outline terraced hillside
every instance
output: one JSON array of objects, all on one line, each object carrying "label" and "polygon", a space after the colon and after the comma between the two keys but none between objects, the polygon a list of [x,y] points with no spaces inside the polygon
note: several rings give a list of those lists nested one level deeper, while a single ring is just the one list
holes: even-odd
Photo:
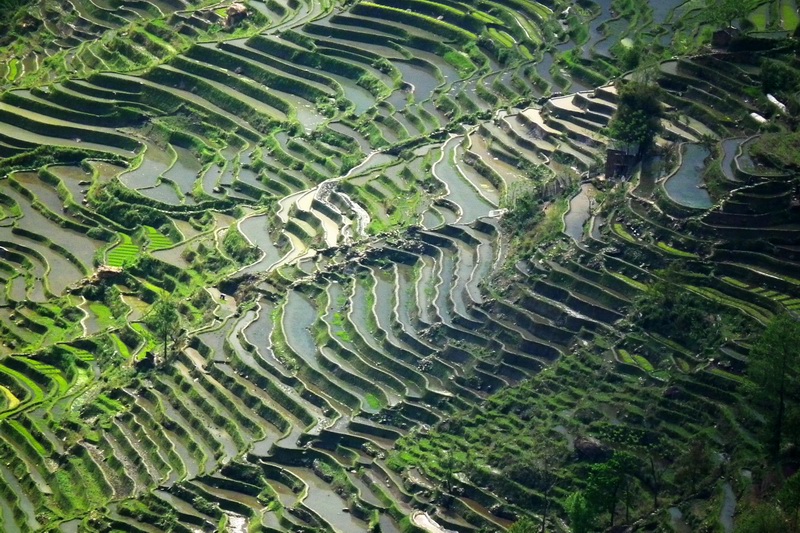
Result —
[{"label": "terraced hillside", "polygon": [[[475,2],[254,0],[241,9],[227,2],[53,0],[24,6],[6,25],[10,39],[0,42],[0,340],[0,520],[3,530],[122,531],[501,531],[525,519],[548,520],[547,530],[567,531],[568,496],[587,485],[587,442],[605,454],[624,451],[653,467],[627,486],[626,522],[639,530],[730,531],[760,469],[762,416],[743,399],[749,346],[772,317],[799,309],[797,167],[767,157],[770,132],[788,132],[796,122],[795,1],[755,2],[740,24],[751,33],[724,51],[708,46],[714,23],[701,2],[479,0]],[[607,148],[618,147],[608,128],[626,85],[644,80],[659,86],[663,114],[653,153],[621,180],[603,175]],[[693,329],[665,328],[652,313],[680,297],[710,322],[702,341]],[[700,433],[709,467],[689,487],[680,478]],[[550,467],[542,469],[543,447],[559,451]]]}]

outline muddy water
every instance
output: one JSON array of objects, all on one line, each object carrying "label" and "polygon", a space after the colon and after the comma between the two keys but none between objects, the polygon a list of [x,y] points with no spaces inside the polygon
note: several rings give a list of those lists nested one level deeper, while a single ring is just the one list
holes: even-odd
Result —
[{"label": "muddy water", "polygon": [[721,168],[725,177],[730,181],[735,182],[740,181],[734,174],[735,159],[740,146],[742,145],[745,139],[739,138],[735,138],[733,139],[727,139],[722,142],[722,147],[724,155],[721,164]]},{"label": "muddy water", "polygon": [[310,331],[317,315],[317,310],[306,298],[295,291],[291,291],[287,295],[283,319],[283,325],[287,344],[312,368],[319,370],[319,365],[316,354],[317,350],[316,342]]},{"label": "muddy water", "polygon": [[459,206],[463,212],[458,222],[469,223],[487,214],[494,208],[472,185],[460,172],[456,166],[455,158],[456,150],[461,139],[460,137],[453,137],[444,144],[441,158],[434,164],[432,171],[434,176],[446,185],[448,192],[445,198]]},{"label": "muddy water", "polygon": [[316,513],[331,526],[338,533],[350,533],[365,530],[367,524],[355,518],[352,514],[342,511],[348,504],[340,496],[332,491],[330,486],[317,476],[309,468],[290,467],[286,469],[305,481],[308,486],[308,492],[303,504]]},{"label": "muddy water", "polygon": [[445,219],[439,211],[439,210],[432,206],[423,213],[422,224],[423,227],[430,230],[431,229],[439,227],[446,223]]},{"label": "muddy water", "polygon": [[339,122],[332,122],[326,126],[339,133],[355,140],[359,146],[360,150],[364,153],[368,153],[371,151],[371,147],[367,141],[362,135],[346,125]]},{"label": "muddy water", "polygon": [[273,326],[271,315],[273,307],[268,301],[261,299],[258,304],[256,312],[258,316],[246,325],[243,331],[245,337],[248,342],[255,346],[257,350],[261,353],[268,351],[271,344],[270,337]]},{"label": "muddy water", "polygon": [[54,187],[44,182],[39,178],[37,173],[29,172],[13,173],[13,179],[22,185],[36,196],[36,198],[52,212],[66,219],[81,223],[79,220],[72,216],[63,209],[64,205],[64,201],[59,196]]},{"label": "muddy water", "polygon": [[515,167],[497,158],[489,150],[488,140],[476,131],[469,135],[471,143],[470,151],[478,156],[498,174],[505,183],[507,188],[512,183],[518,181],[524,181],[527,179],[523,173]]},{"label": "muddy water", "polygon": [[[355,291],[352,299],[353,303],[350,313],[350,317],[356,330],[361,336],[365,343],[378,352],[385,353],[374,335],[370,334],[368,325],[371,318],[377,324],[377,319],[372,310],[366,304],[367,291],[372,290],[366,288],[360,284],[356,284]],[[418,386],[411,382],[402,382],[407,394],[414,396],[418,396],[423,393]],[[395,377],[403,381],[401,377],[391,372],[387,372],[390,376]],[[375,300],[376,307],[379,295],[372,293],[376,295]],[[391,296],[388,303],[391,305]],[[396,398],[398,402],[402,398]],[[388,397],[390,392],[386,391]],[[380,365],[380,361],[376,364]],[[397,397],[393,393],[392,396]]]},{"label": "muddy water", "polygon": [[183,201],[173,186],[168,183],[161,183],[155,187],[140,189],[137,191],[144,196],[163,203],[171,205],[180,205]]},{"label": "muddy water", "polygon": [[84,192],[88,187],[88,185],[80,185],[80,181],[90,181],[92,178],[92,174],[86,172],[83,168],[75,166],[54,166],[47,169],[60,178],[67,189],[68,189],[76,203],[81,203],[84,197]]},{"label": "muddy water", "polygon": [[126,186],[133,189],[148,187],[153,187],[157,185],[159,176],[167,170],[172,162],[173,157],[169,152],[164,150],[153,143],[147,142],[143,159],[139,167],[120,175],[120,181]]},{"label": "muddy water", "polygon": [[480,174],[471,166],[466,164],[463,160],[464,152],[464,148],[460,143],[455,150],[455,160],[460,174],[469,181],[470,185],[478,191],[492,206],[497,207],[500,202],[500,193],[490,181]]},{"label": "muddy water", "polygon": [[[165,429],[163,432],[167,439],[172,445],[184,468],[186,477],[191,478],[197,476],[202,470],[197,462],[191,455],[184,443],[172,432]],[[134,400],[147,412],[152,414],[157,412],[157,408],[150,402],[143,398],[139,397]],[[170,473],[170,477],[179,475],[174,470]],[[153,436],[148,431],[148,435]]]},{"label": "muddy water", "polygon": [[456,282],[449,293],[454,307],[455,312],[465,317],[469,317],[469,313],[466,300],[465,301],[466,286],[470,279],[475,265],[475,249],[460,241],[456,241],[458,252],[457,259],[458,257],[456,276]]},{"label": "muddy water", "polygon": [[163,490],[156,490],[152,493],[157,497],[163,500],[180,512],[189,515],[195,516],[206,520],[210,523],[214,523],[215,520],[199,512],[191,505],[187,502],[177,497],[170,493]]},{"label": "muddy water", "polygon": [[[91,267],[95,253],[104,243],[87,237],[85,234],[63,228],[46,217],[34,208],[27,199],[15,190],[8,187],[3,187],[2,192],[17,202],[23,214],[23,218],[17,221],[17,226],[46,237],[56,244],[72,252],[86,267]],[[50,275],[60,279],[60,273],[53,270],[60,267],[59,261],[55,260],[55,264],[51,262],[51,271]],[[48,260],[56,253],[48,249],[48,253],[43,253]],[[69,263],[73,272],[76,268]],[[17,236],[14,240],[24,240]],[[66,261],[59,255],[59,259]]]},{"label": "muddy water", "polygon": [[[27,523],[29,527],[35,530],[41,527],[35,516],[36,510],[26,493],[22,488],[13,474],[7,467],[0,465],[0,477],[12,492],[18,498],[18,505],[25,515],[27,519]],[[10,503],[0,496],[0,515],[5,532],[20,531],[15,523]]]},{"label": "muddy water", "polygon": [[622,34],[629,24],[627,20],[621,18],[618,19],[607,21],[603,29],[607,37],[597,42],[594,46],[594,51],[599,54],[609,56],[610,54],[610,49],[618,40],[620,35]]},{"label": "muddy water", "polygon": [[338,82],[344,90],[345,96],[354,106],[354,112],[359,116],[376,103],[376,99],[369,91],[358,85],[353,80],[325,71],[324,75]]},{"label": "muddy water", "polygon": [[[18,243],[38,252],[44,256],[50,267],[47,278],[50,289],[53,293],[59,295],[72,283],[84,277],[78,268],[62,256],[57,254],[48,248],[32,240],[11,233],[10,228],[0,228],[0,240]],[[37,280],[34,291],[30,296],[40,302],[39,296],[45,296],[40,291],[41,287],[41,280]],[[60,240],[52,239],[65,248],[70,249],[70,244]],[[76,239],[80,246],[84,246],[80,239]],[[31,258],[34,263],[39,263],[35,258]],[[38,226],[38,231],[42,231],[42,226]],[[50,222],[50,226],[56,226]],[[15,278],[15,288],[16,280],[21,278]]]},{"label": "muddy water", "polygon": [[461,79],[461,78],[457,70],[451,65],[442,59],[442,57],[427,51],[415,48],[411,51],[413,55],[428,62],[440,72],[444,79],[446,84],[450,84]]},{"label": "muddy water", "polygon": [[590,217],[590,209],[592,204],[592,200],[590,196],[594,188],[589,184],[582,184],[580,190],[570,201],[569,210],[564,217],[564,232],[577,242],[581,242],[584,237],[584,226],[586,222]]},{"label": "muddy water", "polygon": [[[385,396],[392,406],[402,401],[402,397],[389,386],[382,382],[377,382],[376,378],[372,378],[357,369],[354,363],[340,356],[333,350],[326,348],[321,348],[322,352],[326,355],[328,359],[336,363],[346,373],[363,378],[366,382],[372,382]],[[326,323],[331,325],[336,321],[335,317],[338,312],[342,317],[347,313],[347,309],[351,304],[352,300],[348,301],[350,294],[344,291],[339,283],[328,286],[328,299],[330,303],[323,318]],[[354,353],[357,357],[360,356],[359,351],[351,341],[339,338],[339,342],[347,349]],[[363,408],[366,412],[376,410],[369,406],[367,402],[362,399]],[[368,366],[374,366],[368,358],[361,356],[361,360]],[[353,387],[353,393],[360,398],[362,391],[357,388]],[[332,325],[332,334],[336,335],[341,328]],[[361,328],[366,329],[365,324]]]},{"label": "muddy water", "polygon": [[182,426],[191,435],[193,435],[194,439],[197,443],[199,448],[206,458],[204,466],[204,471],[208,472],[214,470],[217,465],[213,451],[208,445],[204,439],[194,434],[191,427],[183,416],[159,393],[154,391],[154,392],[161,400],[159,403],[163,409],[165,417],[173,421],[178,425]]},{"label": "muddy water", "polygon": [[401,60],[393,60],[392,63],[402,74],[404,81],[413,85],[414,89],[413,91],[416,102],[422,102],[429,99],[440,82],[436,77],[432,68],[426,68],[417,64]]},{"label": "muddy water", "polygon": [[604,34],[607,34],[601,26],[612,17],[611,10],[612,0],[594,0],[595,4],[599,5],[600,9],[599,15],[590,22],[589,41],[583,45],[583,54],[585,58],[591,57],[591,52],[595,45],[604,38]]},{"label": "muddy water", "polygon": [[392,517],[385,513],[382,513],[379,520],[380,528],[381,533],[402,533],[399,525]]},{"label": "muddy water", "polygon": [[441,256],[439,262],[440,267],[438,271],[438,284],[435,303],[436,310],[441,321],[449,324],[451,321],[450,302],[449,293],[453,285],[455,264],[455,255],[449,250],[442,250]]},{"label": "muddy water", "polygon": [[435,289],[434,272],[434,262],[432,258],[425,256],[421,261],[422,265],[420,269],[418,278],[414,279],[411,275],[405,276],[398,276],[399,289],[397,293],[400,298],[397,309],[399,319],[408,333],[414,331],[411,319],[411,312],[417,314],[422,322],[429,324],[433,323],[430,310]]},{"label": "muddy water", "polygon": [[650,0],[650,4],[653,10],[653,20],[656,26],[658,26],[664,23],[672,10],[686,1],[684,0]]},{"label": "muddy water", "polygon": [[239,230],[247,239],[252,244],[256,246],[263,252],[263,256],[255,263],[244,269],[241,273],[250,273],[265,272],[281,258],[282,254],[275,246],[269,234],[268,217],[265,215],[259,215],[250,217],[242,221],[239,225]]},{"label": "muddy water", "polygon": [[217,197],[222,197],[223,195],[219,193],[215,193],[214,190],[218,185],[220,179],[223,173],[223,168],[217,165],[211,165],[202,177],[203,191],[207,194]]},{"label": "muddy water", "polygon": [[734,517],[736,506],[736,496],[730,483],[725,483],[723,486],[723,500],[720,512],[720,517],[719,519],[724,533],[732,533],[734,530]]},{"label": "muddy water", "polygon": [[202,167],[200,163],[191,150],[178,146],[172,146],[176,153],[177,159],[172,167],[164,173],[164,177],[175,183],[180,191],[185,195],[191,193],[195,181]]},{"label": "muddy water", "polygon": [[[16,301],[23,301],[26,297],[26,284],[24,276],[17,276],[10,281],[11,286],[8,292],[10,296],[10,298]],[[34,301],[43,301],[42,299],[38,299]]]},{"label": "muddy water", "polygon": [[671,199],[684,206],[703,209],[711,207],[713,203],[706,189],[699,186],[703,184],[702,174],[705,168],[705,161],[710,154],[709,150],[698,144],[685,144],[682,150],[682,160],[679,169],[671,176],[667,180],[664,185],[666,191]]}]

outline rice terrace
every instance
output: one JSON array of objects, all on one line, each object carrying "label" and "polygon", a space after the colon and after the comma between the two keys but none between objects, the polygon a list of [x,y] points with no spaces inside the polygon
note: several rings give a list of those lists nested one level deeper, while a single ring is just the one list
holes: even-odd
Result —
[{"label": "rice terrace", "polygon": [[0,530],[65,532],[542,533],[632,532],[798,533],[800,523],[800,3],[790,0],[0,0]]}]

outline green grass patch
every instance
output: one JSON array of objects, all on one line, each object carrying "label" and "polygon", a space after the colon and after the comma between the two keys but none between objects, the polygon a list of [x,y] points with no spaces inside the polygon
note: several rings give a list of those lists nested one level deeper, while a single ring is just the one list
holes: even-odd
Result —
[{"label": "green grass patch", "polygon": [[371,409],[378,410],[383,406],[376,396],[372,394],[366,394],[364,398],[367,404]]},{"label": "green grass patch", "polygon": [[122,356],[123,358],[128,359],[131,357],[130,351],[125,343],[120,339],[118,335],[112,333],[111,338],[117,350]]},{"label": "green grass patch", "polygon": [[797,12],[794,0],[783,0],[781,7],[781,16],[784,29],[788,31],[794,31],[800,21],[800,17]]},{"label": "green grass patch", "polygon": [[747,284],[740,281],[736,279],[726,276],[725,276],[721,278],[724,281],[739,288],[748,289],[749,287]]},{"label": "green grass patch", "polygon": [[634,354],[630,354],[627,350],[623,349],[618,349],[617,352],[621,361],[625,363],[637,366],[650,373],[654,371],[654,368],[650,362],[643,356]]},{"label": "green grass patch", "polygon": [[68,383],[58,368],[36,360],[23,357],[18,357],[18,359],[32,368],[37,372],[45,376],[49,379],[53,381],[57,389],[54,394],[58,396],[66,394],[70,387]]},{"label": "green grass patch", "polygon": [[698,256],[693,253],[683,251],[675,248],[667,244],[662,241],[657,242],[657,247],[673,255],[686,258],[697,258]]},{"label": "green grass patch", "polygon": [[481,22],[488,24],[492,24],[503,25],[503,21],[495,17],[484,12],[475,10],[469,13],[473,18]]},{"label": "green grass patch", "polygon": [[31,394],[31,400],[34,402],[41,402],[44,398],[44,394],[40,387],[29,378],[23,374],[5,366],[0,364],[0,373],[3,373],[7,375],[19,384],[23,389],[27,389]]},{"label": "green grass patch", "polygon": [[747,17],[752,22],[754,26],[757,31],[765,31],[767,27],[768,14],[769,4],[762,4]]},{"label": "green grass patch", "polygon": [[19,61],[17,58],[13,58],[8,65],[8,72],[6,77],[9,82],[13,82],[17,79],[19,72]]},{"label": "green grass patch", "polygon": [[711,373],[725,378],[739,383],[744,383],[745,379],[741,376],[732,373],[719,368],[714,367],[710,369]]},{"label": "green grass patch", "polygon": [[[467,41],[477,41],[477,35],[472,32],[455,25],[436,18],[431,16],[425,15],[371,2],[362,2],[358,4],[370,16],[383,16],[390,17],[394,16],[401,21],[412,24],[415,22],[424,29],[436,34],[438,29],[447,36]],[[450,10],[454,12],[461,14],[458,10]],[[434,4],[438,7],[442,6],[439,4]]]},{"label": "green grass patch", "polygon": [[653,372],[654,368],[650,362],[644,357],[639,355],[635,354],[632,356],[637,365],[643,369],[648,372]]},{"label": "green grass patch", "polygon": [[800,132],[793,132],[791,133],[781,132],[779,133],[768,133],[763,135],[756,140],[750,148],[750,154],[753,159],[760,161],[781,171],[800,169]]},{"label": "green grass patch", "polygon": [[618,349],[617,352],[621,361],[628,364],[635,365],[634,361],[631,355],[626,350],[622,349]]},{"label": "green grass patch", "polygon": [[464,77],[474,71],[476,67],[466,54],[454,50],[450,50],[444,54],[443,59],[449,64],[458,70],[460,75]]},{"label": "green grass patch", "polygon": [[685,285],[687,289],[695,293],[703,296],[718,303],[739,309],[748,315],[763,323],[768,322],[771,316],[766,310],[738,299],[734,299],[727,296],[716,290],[704,287]]},{"label": "green grass patch", "polygon": [[19,399],[9,389],[4,386],[0,385],[0,395],[2,395],[5,400],[6,404],[4,407],[4,410],[13,410],[21,403]]},{"label": "green grass patch", "polygon": [[627,231],[624,226],[620,223],[614,223],[612,226],[613,231],[622,238],[627,241],[633,243],[637,242],[635,238],[629,233]]},{"label": "green grass patch", "polygon": [[156,342],[151,332],[141,323],[133,323],[129,325],[131,325],[132,329],[138,333],[143,339],[146,339],[146,344],[145,348],[141,352],[141,357],[145,357],[143,355],[149,352],[158,351],[159,347]]},{"label": "green grass patch", "polygon": [[126,410],[125,405],[118,401],[111,398],[104,394],[100,394],[96,400],[96,404],[103,410],[113,415],[120,413]]},{"label": "green grass patch", "polygon": [[153,251],[159,250],[171,247],[173,244],[171,240],[156,229],[150,226],[143,226],[149,243],[148,248]]},{"label": "green grass patch", "polygon": [[134,244],[129,236],[125,234],[120,234],[120,242],[107,253],[106,262],[109,266],[119,267],[123,266],[126,262],[135,260],[139,253],[139,249],[138,246]]},{"label": "green grass patch", "polygon": [[114,317],[110,308],[99,302],[92,302],[89,306],[90,311],[96,316],[98,323],[103,329],[112,326],[114,323]]},{"label": "green grass patch", "polygon": [[514,44],[514,39],[504,31],[499,31],[495,28],[489,28],[489,34],[492,39],[501,45],[506,48],[512,48]]},{"label": "green grass patch", "polygon": [[22,424],[15,420],[8,420],[8,424],[34,449],[36,453],[43,457],[48,457],[48,452],[44,448],[29,432]]},{"label": "green grass patch", "polygon": [[339,330],[335,334],[338,338],[344,342],[352,342],[352,339],[347,331],[343,330]]},{"label": "green grass patch", "polygon": [[620,273],[616,272],[609,272],[610,274],[624,282],[638,289],[643,291],[647,290],[647,285],[644,284]]}]

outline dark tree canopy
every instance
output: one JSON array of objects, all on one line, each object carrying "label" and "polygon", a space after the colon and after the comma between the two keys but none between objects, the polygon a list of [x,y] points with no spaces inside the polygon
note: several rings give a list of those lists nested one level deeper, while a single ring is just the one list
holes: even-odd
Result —
[{"label": "dark tree canopy", "polygon": [[565,509],[569,518],[571,528],[574,533],[587,533],[590,529],[594,521],[594,511],[591,509],[588,501],[582,492],[578,491],[570,495],[565,501]]},{"label": "dark tree canopy", "polygon": [[652,145],[656,136],[661,130],[660,120],[663,114],[661,103],[661,91],[658,86],[637,81],[631,81],[619,88],[618,108],[609,125],[609,136],[630,148],[638,148],[639,155],[646,152]]},{"label": "dark tree canopy", "polygon": [[742,333],[751,327],[738,316],[730,313],[727,309],[683,288],[679,283],[671,282],[668,277],[675,274],[664,272],[665,278],[653,284],[634,302],[635,319],[638,326],[658,333],[696,352],[701,352],[714,349],[735,332]]},{"label": "dark tree canopy", "polygon": [[180,327],[180,319],[176,304],[170,297],[162,297],[155,305],[147,320],[147,324],[163,344],[163,357],[165,361],[167,357],[168,342],[174,339]]},{"label": "dark tree canopy", "polygon": [[778,456],[785,437],[787,416],[794,414],[800,405],[800,321],[795,317],[786,314],[775,317],[753,345],[750,354],[748,373],[755,386],[754,396],[765,407],[769,428],[767,440],[770,454],[774,457]]},{"label": "dark tree canopy", "polygon": [[538,527],[529,517],[524,517],[515,523],[509,528],[508,533],[538,533],[539,531]]},{"label": "dark tree canopy", "polygon": [[735,21],[744,18],[749,13],[753,6],[752,0],[707,0],[707,12],[711,22],[719,27],[729,27],[733,26]]}]

